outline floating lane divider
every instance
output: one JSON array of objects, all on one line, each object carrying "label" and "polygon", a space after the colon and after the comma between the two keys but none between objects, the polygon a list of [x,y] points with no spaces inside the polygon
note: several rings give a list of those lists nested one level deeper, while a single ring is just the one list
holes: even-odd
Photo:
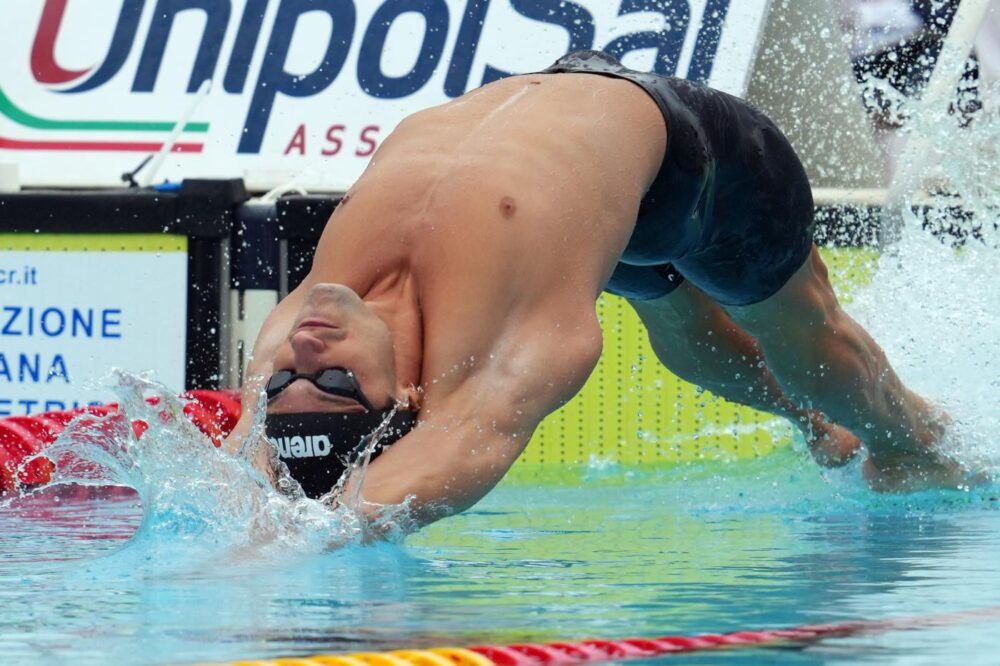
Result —
[{"label": "floating lane divider", "polygon": [[[0,418],[0,495],[22,489],[30,489],[49,483],[55,464],[41,456],[23,465],[24,460],[43,452],[59,435],[73,419],[82,414],[104,416],[117,410],[117,406],[113,404],[84,407],[72,410],[46,412],[38,415]],[[216,446],[220,446],[223,438],[232,430],[239,418],[241,411],[238,391],[195,391],[185,392],[182,397],[190,401],[184,407],[185,416],[212,440]],[[139,420],[131,422],[136,436],[141,437],[149,425]],[[149,401],[155,405],[155,398]]]},{"label": "floating lane divider", "polygon": [[616,640],[593,640],[539,644],[517,644],[505,646],[482,646],[466,648],[440,648],[416,650],[398,650],[384,653],[368,652],[340,655],[322,655],[282,658],[271,660],[249,660],[219,664],[203,664],[199,666],[542,666],[591,663],[660,657],[676,654],[725,649],[756,648],[793,644],[807,645],[823,639],[892,631],[914,630],[976,622],[1000,617],[1000,606],[967,611],[914,617],[905,617],[876,621],[860,621],[832,624],[807,625],[794,628],[687,636],[673,636]]}]

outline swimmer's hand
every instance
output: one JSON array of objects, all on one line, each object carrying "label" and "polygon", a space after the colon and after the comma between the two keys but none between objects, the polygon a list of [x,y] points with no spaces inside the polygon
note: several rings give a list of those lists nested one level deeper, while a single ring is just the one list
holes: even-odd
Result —
[{"label": "swimmer's hand", "polygon": [[357,521],[360,531],[360,539],[362,543],[372,543],[378,541],[396,541],[410,533],[417,531],[421,525],[413,517],[410,506],[410,498],[398,505],[379,505],[356,500],[350,502],[338,488],[318,499],[323,506],[333,513],[344,512]]},{"label": "swimmer's hand", "polygon": [[822,413],[811,410],[806,412],[806,422],[800,424],[810,452],[816,462],[823,467],[832,468],[846,466],[858,453],[862,448],[861,440],[847,429],[826,420]]}]

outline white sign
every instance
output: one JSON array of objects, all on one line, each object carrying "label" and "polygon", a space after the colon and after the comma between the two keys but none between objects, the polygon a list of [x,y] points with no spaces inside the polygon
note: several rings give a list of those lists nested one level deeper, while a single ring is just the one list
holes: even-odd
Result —
[{"label": "white sign", "polygon": [[132,371],[153,370],[157,379],[178,392],[184,389],[186,320],[187,260],[186,252],[122,252],[0,251],[0,417],[40,413],[113,400],[113,395],[96,390],[93,382],[105,376],[113,366]]},{"label": "white sign", "polygon": [[188,4],[158,0],[19,0],[5,3],[0,32],[0,161],[19,161],[24,185],[115,185],[121,173],[161,146],[205,79],[213,81],[211,90],[197,107],[160,175],[176,180],[186,177],[245,177],[251,189],[263,188],[295,179],[298,184],[316,189],[345,190],[358,176],[381,141],[409,113],[442,103],[498,77],[541,70],[569,51],[594,48],[607,51],[632,68],[699,80],[734,94],[743,95],[769,0],[214,0]]}]

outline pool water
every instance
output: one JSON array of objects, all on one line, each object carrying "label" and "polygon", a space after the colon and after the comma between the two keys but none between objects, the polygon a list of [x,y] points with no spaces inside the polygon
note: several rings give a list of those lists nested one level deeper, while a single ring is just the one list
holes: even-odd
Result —
[{"label": "pool water", "polygon": [[[7,664],[178,664],[410,647],[721,632],[837,621],[923,615],[1000,606],[1000,489],[937,492],[903,497],[877,496],[860,486],[852,472],[821,473],[799,454],[789,449],[759,461],[734,465],[716,463],[672,469],[580,469],[575,487],[503,484],[473,511],[436,524],[399,544],[351,545],[335,551],[219,549],[196,538],[133,536],[143,517],[136,498],[56,500],[51,494],[23,499],[0,511],[0,662]],[[744,650],[669,658],[684,663],[757,663],[774,660],[799,664],[996,662],[998,618],[940,628],[830,639],[802,648]]]}]

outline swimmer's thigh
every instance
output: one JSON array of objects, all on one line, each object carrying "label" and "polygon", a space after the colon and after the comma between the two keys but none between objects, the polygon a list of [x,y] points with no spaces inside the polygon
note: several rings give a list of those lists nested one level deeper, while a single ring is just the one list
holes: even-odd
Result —
[{"label": "swimmer's thigh", "polygon": [[748,381],[760,373],[757,367],[760,360],[760,353],[756,342],[732,320],[720,305],[688,281],[681,281],[671,292],[653,299],[627,299],[647,329],[652,349],[662,364],[675,375],[682,379],[730,399],[747,404],[751,397],[746,391]]},{"label": "swimmer's thigh", "polygon": [[620,263],[616,268],[606,290],[627,300],[639,316],[647,331],[651,347],[662,364],[675,375],[682,379],[735,401],[747,404],[763,397],[760,393],[753,397],[746,391],[759,373],[760,353],[757,343],[731,319],[719,303],[683,276],[673,265],[641,266]]}]

